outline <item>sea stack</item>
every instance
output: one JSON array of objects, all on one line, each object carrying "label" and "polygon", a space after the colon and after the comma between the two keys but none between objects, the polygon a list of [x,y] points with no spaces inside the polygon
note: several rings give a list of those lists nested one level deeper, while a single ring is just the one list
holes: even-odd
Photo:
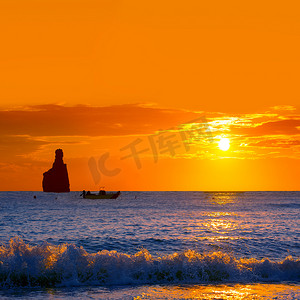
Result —
[{"label": "sea stack", "polygon": [[55,152],[55,160],[53,164],[53,167],[43,174],[43,181],[42,183],[44,192],[53,192],[57,193],[64,192],[70,192],[70,188],[67,168],[66,164],[63,161],[63,153],[62,149],[57,149]]}]

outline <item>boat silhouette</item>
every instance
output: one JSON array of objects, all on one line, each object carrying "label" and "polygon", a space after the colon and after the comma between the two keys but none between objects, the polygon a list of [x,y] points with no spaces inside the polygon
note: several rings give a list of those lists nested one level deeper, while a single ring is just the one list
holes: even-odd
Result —
[{"label": "boat silhouette", "polygon": [[94,194],[88,191],[87,193],[84,189],[81,195],[84,199],[115,199],[122,193],[119,191],[115,193],[113,192],[106,192],[107,191],[103,190],[104,189],[100,190],[98,194]]}]

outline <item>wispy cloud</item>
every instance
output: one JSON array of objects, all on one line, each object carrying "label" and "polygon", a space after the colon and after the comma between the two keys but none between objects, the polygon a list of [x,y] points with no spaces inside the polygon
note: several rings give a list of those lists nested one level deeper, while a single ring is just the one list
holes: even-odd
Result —
[{"label": "wispy cloud", "polygon": [[[138,104],[101,107],[81,106],[68,107],[60,105],[40,105],[10,110],[0,110],[0,152],[3,158],[26,155],[46,148],[59,146],[72,147],[82,153],[86,153],[86,149],[105,149],[113,152],[114,147],[118,150],[136,136],[150,135],[160,130],[189,130],[198,123],[184,124],[200,117],[204,113],[184,110],[160,108]],[[215,159],[229,157],[242,159],[280,156],[289,157],[297,157],[300,145],[300,116],[289,106],[277,106],[265,112],[253,114],[227,114],[216,112],[207,112],[207,125],[214,138],[213,142],[198,135],[192,135],[188,137],[188,143],[192,147],[189,153],[180,153],[172,158],[188,158]],[[229,152],[220,152],[217,147],[218,137],[228,136],[232,144]],[[199,120],[198,125],[203,127],[203,124]]]},{"label": "wispy cloud", "polygon": [[42,105],[27,107],[23,110],[0,111],[0,135],[19,135],[42,136],[117,136],[135,134],[148,134],[152,133],[156,130],[168,128],[190,120],[196,118],[198,114],[193,112],[181,110],[157,108],[138,105],[124,105],[101,107],[80,106],[68,107],[57,105]]},{"label": "wispy cloud", "polygon": [[300,118],[298,119],[291,119],[271,121],[265,122],[261,124],[257,124],[253,122],[252,126],[244,126],[232,128],[232,131],[236,133],[236,134],[240,134],[249,136],[253,136],[276,135],[295,135],[300,134],[300,131],[298,127],[300,126]]},{"label": "wispy cloud", "polygon": [[34,138],[30,136],[20,136],[0,135],[0,157],[5,159],[12,158],[16,156],[23,156],[33,152],[37,150],[42,146],[48,144],[49,144],[49,142],[36,138]]}]

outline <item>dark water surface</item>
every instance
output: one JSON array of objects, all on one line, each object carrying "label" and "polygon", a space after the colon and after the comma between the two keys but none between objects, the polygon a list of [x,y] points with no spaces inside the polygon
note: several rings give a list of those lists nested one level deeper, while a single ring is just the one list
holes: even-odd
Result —
[{"label": "dark water surface", "polygon": [[[52,288],[54,297],[67,298],[73,297],[106,298],[110,295],[114,298],[132,297],[169,298],[185,299],[198,296],[206,293],[208,299],[222,290],[228,297],[219,299],[229,299],[234,291],[248,291],[254,297],[262,285],[266,293],[271,284],[275,284],[271,289],[277,298],[286,293],[292,299],[299,296],[300,268],[300,192],[123,192],[119,198],[114,200],[95,200],[81,199],[78,192],[59,194],[36,192],[0,192],[0,240],[3,245],[0,250],[0,283],[5,297],[10,297],[17,286],[33,287],[42,285],[46,290],[33,290],[24,295],[21,288],[22,297],[47,297]],[[68,286],[70,290],[63,290]]]}]

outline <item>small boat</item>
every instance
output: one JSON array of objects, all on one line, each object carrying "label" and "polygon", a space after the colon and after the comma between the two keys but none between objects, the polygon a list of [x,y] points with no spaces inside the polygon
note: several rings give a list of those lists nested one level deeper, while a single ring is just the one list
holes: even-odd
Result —
[{"label": "small boat", "polygon": [[83,191],[82,195],[84,199],[116,199],[121,193],[120,191],[116,192],[117,193],[109,192],[108,193],[103,190],[100,190],[98,194],[91,194],[93,193]]}]

